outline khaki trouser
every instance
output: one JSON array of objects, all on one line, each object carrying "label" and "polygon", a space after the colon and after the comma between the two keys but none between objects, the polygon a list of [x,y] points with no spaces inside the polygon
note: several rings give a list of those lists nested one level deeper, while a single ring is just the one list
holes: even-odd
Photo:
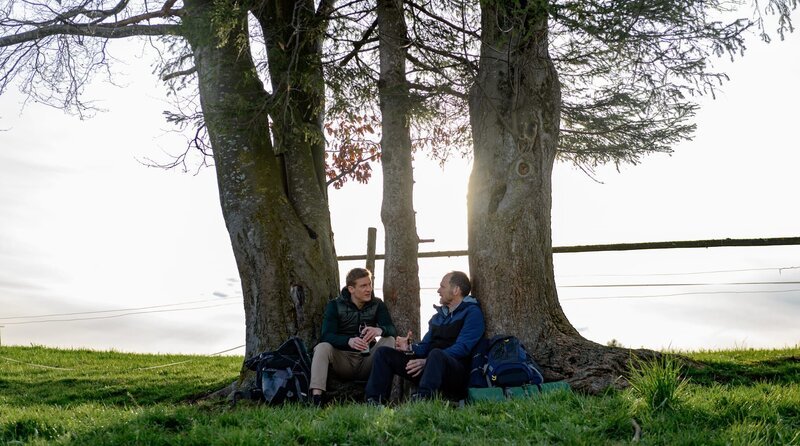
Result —
[{"label": "khaki trouser", "polygon": [[384,346],[394,347],[395,343],[394,337],[384,335],[370,350],[370,355],[364,357],[358,352],[340,350],[334,347],[330,343],[324,342],[319,343],[314,349],[311,371],[311,376],[309,388],[325,391],[329,369],[340,379],[351,380],[367,380],[372,367],[373,356],[372,352],[379,347]]}]

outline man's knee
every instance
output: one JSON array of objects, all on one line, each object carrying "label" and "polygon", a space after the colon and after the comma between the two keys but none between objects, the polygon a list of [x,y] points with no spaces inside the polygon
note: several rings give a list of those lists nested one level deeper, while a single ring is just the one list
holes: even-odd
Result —
[{"label": "man's knee", "polygon": [[395,338],[392,336],[382,336],[376,345],[376,349],[381,347],[384,346],[392,347],[392,349],[395,345]]},{"label": "man's knee", "polygon": [[330,359],[332,354],[335,349],[331,343],[325,342],[320,342],[314,349],[313,358],[325,358]]},{"label": "man's knee", "polygon": [[443,350],[438,348],[433,348],[429,353],[426,362],[436,362],[441,363],[445,361],[447,357],[447,355]]},{"label": "man's knee", "polygon": [[391,347],[387,346],[382,346],[375,349],[375,350],[373,354],[373,362],[376,361],[381,361],[386,360],[383,358],[386,358],[389,353],[388,352],[395,350]]}]

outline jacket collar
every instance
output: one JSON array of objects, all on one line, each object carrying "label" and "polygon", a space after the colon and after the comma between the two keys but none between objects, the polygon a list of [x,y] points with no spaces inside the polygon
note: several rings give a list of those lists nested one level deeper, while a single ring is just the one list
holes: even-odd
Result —
[{"label": "jacket collar", "polygon": [[[457,311],[461,311],[468,306],[473,305],[478,305],[478,300],[471,295],[467,295],[469,296],[464,297],[462,301],[451,313],[456,313]],[[442,305],[434,305],[433,306],[437,313],[444,317],[448,316],[451,312],[448,306]]]},{"label": "jacket collar", "polygon": [[[352,296],[347,287],[345,285],[342,289],[340,294],[338,298],[339,301],[347,305],[349,305],[357,309],[357,307],[352,301]],[[377,301],[373,290],[370,301],[366,302],[362,308],[362,309],[374,304]]]}]

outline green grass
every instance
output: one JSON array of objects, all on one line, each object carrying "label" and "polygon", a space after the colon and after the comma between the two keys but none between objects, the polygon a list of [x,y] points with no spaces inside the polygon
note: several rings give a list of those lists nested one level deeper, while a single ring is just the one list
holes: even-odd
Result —
[{"label": "green grass", "polygon": [[[321,410],[299,406],[269,407],[240,404],[234,409],[220,403],[196,402],[196,397],[227,385],[237,377],[241,358],[227,357],[143,355],[32,347],[1,347],[0,352],[0,444],[206,445],[323,444],[353,445],[436,444],[628,444],[634,436],[633,419],[642,430],[638,444],[767,445],[800,444],[800,348],[767,351],[745,350],[686,354],[706,365],[701,369],[684,370],[681,375],[663,364],[649,364],[648,380],[657,383],[647,392],[644,385],[595,397],[566,392],[551,392],[538,399],[476,404],[457,409],[439,401],[375,408],[359,404],[333,405]],[[682,389],[668,397],[656,397],[643,406],[642,402],[684,379]]]},{"label": "green grass", "polygon": [[650,360],[641,360],[634,358],[631,362],[629,379],[631,396],[635,398],[647,412],[677,408],[685,392],[687,380],[681,375],[682,367],[680,361],[672,355],[666,354],[659,358]]}]

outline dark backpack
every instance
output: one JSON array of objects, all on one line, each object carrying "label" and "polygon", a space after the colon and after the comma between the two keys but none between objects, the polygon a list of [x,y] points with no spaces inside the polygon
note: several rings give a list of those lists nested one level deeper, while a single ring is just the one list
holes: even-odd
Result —
[{"label": "dark backpack", "polygon": [[488,339],[481,339],[473,354],[469,387],[517,387],[527,384],[540,385],[544,380],[540,369],[519,339],[514,336],[498,335]]},{"label": "dark backpack", "polygon": [[251,399],[262,400],[271,405],[277,405],[286,402],[307,402],[311,367],[311,360],[302,339],[296,337],[292,337],[274,351],[267,351],[246,360],[244,364],[247,368],[256,372],[255,386],[250,392]]}]

